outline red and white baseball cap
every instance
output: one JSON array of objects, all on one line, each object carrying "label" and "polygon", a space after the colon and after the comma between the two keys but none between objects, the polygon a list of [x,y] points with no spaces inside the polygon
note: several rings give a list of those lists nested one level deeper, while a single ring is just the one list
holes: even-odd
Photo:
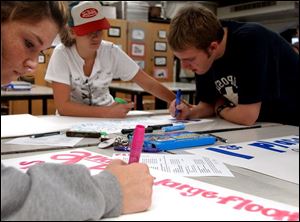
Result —
[{"label": "red and white baseball cap", "polygon": [[100,30],[109,29],[110,25],[108,21],[101,13],[101,7],[102,7],[99,1],[80,1],[78,4],[74,5],[70,5],[70,12],[72,19],[73,20],[69,23],[74,32],[79,36],[88,35],[86,34]]}]

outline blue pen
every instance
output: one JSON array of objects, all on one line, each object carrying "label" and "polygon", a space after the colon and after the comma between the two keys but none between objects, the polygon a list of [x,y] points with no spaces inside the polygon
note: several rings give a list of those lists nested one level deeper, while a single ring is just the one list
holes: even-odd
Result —
[{"label": "blue pen", "polygon": [[178,89],[176,94],[175,108],[176,108],[175,112],[175,116],[177,116],[179,114],[180,110],[177,109],[176,106],[180,104],[181,100],[181,91],[182,90]]},{"label": "blue pen", "polygon": [[163,127],[162,130],[166,132],[174,131],[178,130],[182,130],[185,129],[185,125],[181,123],[179,124],[178,124],[171,126]]}]

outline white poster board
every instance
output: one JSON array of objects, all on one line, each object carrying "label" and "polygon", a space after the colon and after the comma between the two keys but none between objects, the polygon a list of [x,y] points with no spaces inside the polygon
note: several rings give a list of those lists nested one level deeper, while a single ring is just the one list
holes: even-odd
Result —
[{"label": "white poster board", "polygon": [[[109,218],[105,220],[128,220],[132,221],[136,220],[141,221],[145,220],[150,221],[160,220],[177,221],[201,220],[205,221],[218,220],[222,221],[227,220],[231,221],[242,220],[252,221],[256,220],[260,221],[299,220],[299,208],[244,193],[190,179],[185,177],[175,176],[171,174],[165,174],[158,171],[151,170],[151,173],[155,178],[153,189],[152,205],[149,210],[140,213],[124,215],[114,218]],[[81,149],[74,149],[76,150],[58,152],[12,159],[6,159],[1,162],[7,166],[13,166],[25,172],[31,165],[44,162],[48,162],[66,164],[73,164],[78,163],[87,166],[93,175],[100,172],[111,162],[111,158],[100,154]]]}]

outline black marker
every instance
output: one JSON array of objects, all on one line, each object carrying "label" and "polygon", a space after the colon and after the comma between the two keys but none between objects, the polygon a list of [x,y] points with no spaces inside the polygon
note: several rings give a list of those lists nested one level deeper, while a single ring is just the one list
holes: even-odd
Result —
[{"label": "black marker", "polygon": [[164,127],[173,126],[173,124],[162,124],[158,125],[151,125],[147,127],[150,127],[154,130],[158,130],[163,128]]},{"label": "black marker", "polygon": [[[123,134],[127,134],[135,132],[134,131],[134,129],[122,129],[121,132]],[[152,133],[153,132],[153,128],[149,126],[146,128],[145,129],[145,133]]]},{"label": "black marker", "polygon": [[101,132],[88,132],[76,131],[72,131],[68,130],[70,131],[66,131],[66,136],[69,137],[78,137],[93,138],[101,138]]},{"label": "black marker", "polygon": [[30,138],[36,138],[49,136],[62,134],[60,133],[62,132],[57,131],[59,132],[54,132],[44,133],[31,135]]},{"label": "black marker", "polygon": [[[173,126],[173,124],[161,124],[159,125],[150,125],[146,128],[145,129],[145,133],[152,133],[154,129],[155,130],[159,130],[163,128],[164,127]],[[134,129],[122,129],[121,132],[123,134],[133,133]]]}]

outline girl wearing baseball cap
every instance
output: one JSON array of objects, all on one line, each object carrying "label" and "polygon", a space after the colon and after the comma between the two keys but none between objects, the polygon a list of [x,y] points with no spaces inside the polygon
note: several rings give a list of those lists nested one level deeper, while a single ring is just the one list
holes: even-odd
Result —
[{"label": "girl wearing baseball cap", "polygon": [[62,43],[56,46],[50,60],[45,78],[52,83],[54,94],[54,99],[59,115],[96,117],[115,118],[124,118],[133,107],[133,103],[120,104],[115,102],[109,91],[109,86],[113,79],[120,79],[124,81],[132,80],[148,92],[164,101],[169,102],[175,99],[175,94],[142,70],[139,67],[130,57],[117,46],[110,42],[102,40],[102,31],[109,29],[110,25],[108,21],[102,14],[101,4],[97,1],[84,1],[70,3],[69,10],[70,17],[68,29],[60,35]]}]

